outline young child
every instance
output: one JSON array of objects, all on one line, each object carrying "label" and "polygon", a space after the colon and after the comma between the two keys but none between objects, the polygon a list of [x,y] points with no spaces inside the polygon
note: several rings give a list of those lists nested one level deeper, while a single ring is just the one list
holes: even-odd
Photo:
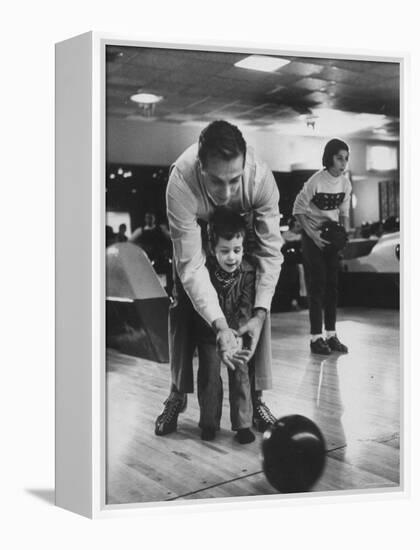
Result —
[{"label": "young child", "polygon": [[[339,259],[338,252],[331,252],[323,249],[328,242],[322,238],[320,228],[325,221],[340,222],[348,233],[349,229],[349,211],[351,191],[351,183],[344,173],[349,159],[349,146],[341,139],[332,139],[325,146],[322,161],[324,168],[313,175],[306,183],[296,198],[293,213],[303,227],[302,240],[302,254],[308,295],[311,335],[310,349],[313,353],[328,355],[333,351],[348,353],[348,348],[338,340],[336,332],[336,311],[337,303]],[[323,309],[326,335],[324,340],[323,333]]]},{"label": "young child", "polygon": [[[236,330],[251,318],[255,295],[255,268],[243,258],[246,227],[243,219],[239,214],[225,207],[219,207],[215,212],[209,222],[208,231],[210,253],[207,259],[207,266],[211,280],[217,292],[221,308],[226,318],[229,327]],[[221,362],[216,350],[215,333],[202,317],[197,314],[195,326],[199,361],[197,384],[200,415],[199,425],[202,429],[201,438],[207,441],[213,440],[220,425],[222,410],[223,388],[220,373]],[[255,441],[255,436],[251,429],[253,412],[248,362],[249,354],[245,349],[241,351],[242,345],[241,339],[238,339],[238,351],[235,371],[228,368],[230,413],[232,430],[237,432],[235,438],[241,445]]]}]

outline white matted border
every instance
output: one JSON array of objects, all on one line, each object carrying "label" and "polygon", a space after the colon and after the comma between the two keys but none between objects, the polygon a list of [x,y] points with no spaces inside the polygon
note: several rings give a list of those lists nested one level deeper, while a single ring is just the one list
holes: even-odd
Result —
[{"label": "white matted border", "polygon": [[[332,503],[389,499],[399,499],[410,496],[409,458],[410,454],[409,390],[409,361],[405,351],[409,345],[409,329],[406,325],[410,303],[406,281],[409,266],[404,250],[409,249],[409,214],[407,192],[409,179],[408,168],[408,69],[409,57],[407,53],[389,53],[361,50],[322,50],[283,46],[278,44],[246,44],[239,42],[178,43],[117,36],[113,34],[95,32],[86,34],[56,45],[73,44],[81,41],[85,43],[87,60],[91,57],[90,137],[91,141],[91,159],[79,160],[78,167],[83,173],[92,176],[89,189],[91,204],[90,219],[77,220],[85,228],[90,228],[91,261],[88,265],[78,264],[78,269],[85,274],[92,274],[82,284],[84,292],[89,286],[91,299],[82,305],[91,322],[90,332],[92,339],[89,349],[78,348],[78,356],[90,360],[90,377],[91,393],[79,401],[78,418],[91,419],[91,434],[89,454],[91,460],[81,465],[91,491],[84,491],[78,496],[69,471],[67,480],[63,480],[62,464],[57,463],[56,468],[61,474],[57,480],[57,504],[90,517],[101,518],[143,514],[158,514],[162,508],[178,513],[207,510],[237,509],[241,506],[254,507],[276,507],[280,505],[325,504],[325,496]],[[400,155],[401,207],[403,221],[401,262],[403,275],[401,289],[401,374],[400,397],[401,423],[401,487],[396,489],[340,491],[299,495],[280,495],[167,503],[152,503],[109,505],[105,503],[106,449],[105,411],[106,397],[105,364],[105,259],[105,195],[104,191],[105,171],[105,49],[107,45],[167,48],[212,51],[291,55],[358,60],[398,62],[401,68],[400,105]],[[78,396],[81,390],[76,376],[65,378],[65,388],[59,375],[64,367],[60,362],[64,358],[60,354],[60,321],[62,313],[58,307],[57,324],[57,391],[56,434],[62,434],[62,428],[70,422],[69,411],[60,407],[60,397],[65,393],[70,396]],[[74,447],[74,437],[58,437],[57,458],[67,456],[66,467],[80,463],[80,454]],[[61,255],[57,259],[57,272],[63,274],[69,261]],[[73,494],[70,504],[62,497],[67,490]],[[69,284],[68,292],[74,292],[74,301],[78,300],[77,288],[71,289]],[[61,198],[57,192],[57,201],[71,198],[65,194]],[[61,300],[59,284],[57,290],[57,302]],[[64,146],[57,137],[57,150]],[[65,361],[68,370],[71,358],[67,357]],[[63,222],[57,217],[57,227]],[[81,371],[80,375],[86,377],[86,371]],[[62,184],[57,178],[57,189]],[[79,430],[88,428],[78,425]],[[69,135],[64,140],[72,140]]]}]

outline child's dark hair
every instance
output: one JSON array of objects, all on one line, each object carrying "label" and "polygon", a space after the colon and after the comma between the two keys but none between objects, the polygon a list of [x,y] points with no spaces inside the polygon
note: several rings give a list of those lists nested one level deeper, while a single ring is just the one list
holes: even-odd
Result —
[{"label": "child's dark hair", "polygon": [[245,162],[246,148],[246,143],[239,129],[235,126],[224,120],[220,120],[210,123],[201,133],[199,139],[198,157],[203,167],[205,167],[208,157],[213,156],[228,161],[242,155]]},{"label": "child's dark hair", "polygon": [[349,153],[349,146],[345,142],[339,139],[335,138],[328,142],[325,146],[323,155],[322,160],[322,164],[326,169],[330,168],[333,164],[333,156],[337,154],[340,150],[345,150]]},{"label": "child's dark hair", "polygon": [[220,237],[228,240],[230,240],[237,236],[242,236],[245,240],[246,230],[246,225],[245,221],[240,214],[226,207],[218,207],[214,212],[209,221],[208,230],[209,243],[210,243],[212,249],[214,249]]}]

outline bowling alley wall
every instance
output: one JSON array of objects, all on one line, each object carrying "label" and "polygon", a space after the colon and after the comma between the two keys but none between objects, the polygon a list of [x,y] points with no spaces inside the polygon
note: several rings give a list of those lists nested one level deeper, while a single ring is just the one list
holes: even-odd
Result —
[{"label": "bowling alley wall", "polygon": [[[107,175],[121,167],[132,172],[132,177],[120,182],[107,180],[107,210],[130,211],[132,230],[142,222],[145,211],[153,209],[164,222],[165,214],[165,205],[164,200],[168,169],[172,162],[190,145],[196,141],[204,125],[185,125],[124,120],[108,118],[106,139]],[[255,131],[243,126],[241,129],[247,141],[269,165],[275,176],[281,195],[280,208],[284,223],[290,214],[295,197],[306,179],[320,167],[324,144],[332,137],[304,136],[289,136],[267,131]],[[395,150],[398,160],[399,141],[352,139],[337,135],[348,142],[351,150],[349,168],[354,194],[351,222],[353,227],[357,227],[366,221],[373,222],[380,219],[379,191],[379,182],[384,181],[399,182],[398,163],[396,169],[383,171],[368,170],[367,163],[369,148],[375,145],[385,145]]]}]

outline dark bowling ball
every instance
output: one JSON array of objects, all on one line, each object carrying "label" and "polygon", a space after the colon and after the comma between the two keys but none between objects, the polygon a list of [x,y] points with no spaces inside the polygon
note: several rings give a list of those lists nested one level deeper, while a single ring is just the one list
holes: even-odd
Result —
[{"label": "dark bowling ball", "polygon": [[341,250],[347,245],[348,239],[344,226],[343,226],[337,222],[332,221],[328,221],[321,225],[321,237],[330,243],[324,247],[324,250],[333,252],[337,252]]},{"label": "dark bowling ball", "polygon": [[322,433],[315,423],[306,417],[299,415],[290,415],[279,419],[264,433],[262,442],[263,464],[263,469],[267,479],[272,486],[280,492],[285,493],[305,492],[309,490],[321,475],[324,468],[326,447]]}]

